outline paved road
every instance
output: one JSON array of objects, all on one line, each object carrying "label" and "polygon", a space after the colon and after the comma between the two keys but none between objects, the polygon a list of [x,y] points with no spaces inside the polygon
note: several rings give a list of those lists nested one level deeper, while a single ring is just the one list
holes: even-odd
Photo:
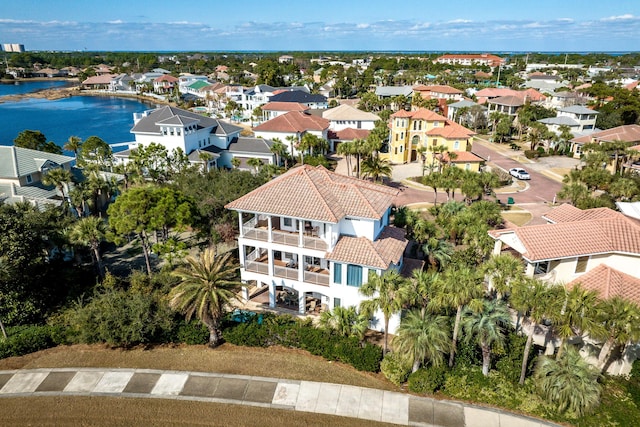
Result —
[{"label": "paved road", "polygon": [[[526,183],[530,186],[524,191],[508,195],[513,198],[516,204],[525,203],[552,203],[563,186],[559,181],[552,179],[530,167],[528,168],[526,163],[521,163],[507,156],[500,150],[493,148],[491,143],[475,139],[473,150],[474,153],[488,160],[489,165],[493,167],[498,167],[508,172],[509,169],[517,167],[524,167],[529,173],[532,179]],[[521,160],[524,162],[528,160],[522,156]]]},{"label": "paved road", "polygon": [[253,406],[327,414],[377,421],[399,425],[457,427],[498,427],[503,426],[540,427],[557,426],[550,423],[497,410],[449,401],[443,401],[401,393],[338,384],[209,373],[142,369],[58,368],[0,371],[0,409],[3,397],[58,396],[98,396],[177,399]]}]

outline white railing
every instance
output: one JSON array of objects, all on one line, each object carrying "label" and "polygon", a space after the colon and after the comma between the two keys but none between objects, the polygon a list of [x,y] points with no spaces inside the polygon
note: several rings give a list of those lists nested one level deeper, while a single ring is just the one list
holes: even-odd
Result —
[{"label": "white railing", "polygon": [[[257,223],[257,219],[255,218],[243,224],[243,237],[249,239],[263,241],[269,241],[269,230],[254,227]],[[300,237],[299,233],[293,233],[274,230],[271,230],[271,240],[274,243],[280,244],[299,247]],[[309,249],[324,251],[327,249],[327,245],[325,241],[320,238],[316,237],[303,236],[303,247]]]},{"label": "white railing", "polygon": [[286,267],[274,266],[274,276],[294,280],[298,280],[298,269],[290,268]]},{"label": "white railing", "polygon": [[303,245],[305,248],[325,251],[327,248],[326,242],[323,240],[319,238],[315,237],[306,237],[306,235],[303,239]]},{"label": "white railing", "polygon": [[264,263],[248,261],[249,262],[245,262],[245,271],[254,272],[262,274],[268,275],[268,264]]},{"label": "white railing", "polygon": [[287,245],[292,246],[299,246],[299,235],[285,232],[275,231],[272,230],[272,240],[274,243],[278,243]]},{"label": "white railing", "polygon": [[329,286],[329,275],[320,273],[305,271],[304,274],[304,282],[311,283],[318,285]]}]

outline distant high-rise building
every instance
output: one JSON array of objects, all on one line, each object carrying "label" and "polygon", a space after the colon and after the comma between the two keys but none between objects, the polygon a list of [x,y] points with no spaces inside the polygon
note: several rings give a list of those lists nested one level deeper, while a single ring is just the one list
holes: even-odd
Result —
[{"label": "distant high-rise building", "polygon": [[25,52],[25,48],[23,44],[11,43],[6,43],[2,45],[4,51],[7,52]]}]

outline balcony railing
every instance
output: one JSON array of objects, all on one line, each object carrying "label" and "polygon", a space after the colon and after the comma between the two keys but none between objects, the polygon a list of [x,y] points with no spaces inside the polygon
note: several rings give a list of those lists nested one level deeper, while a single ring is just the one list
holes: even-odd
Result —
[{"label": "balcony railing", "polygon": [[311,283],[318,285],[329,286],[329,275],[327,274],[318,273],[306,271],[304,273],[304,282]]},{"label": "balcony railing", "polygon": [[293,280],[298,280],[298,269],[291,268],[278,266],[274,266],[274,276],[288,279]]},{"label": "balcony railing", "polygon": [[268,275],[268,264],[259,262],[255,262],[249,261],[250,262],[245,262],[245,267],[244,267],[246,271],[253,272],[261,274]]},{"label": "balcony railing", "polygon": [[[299,246],[299,241],[300,237],[298,233],[287,232],[276,230],[271,230],[271,234],[272,242],[289,246]],[[243,226],[243,237],[249,239],[268,242],[269,236],[269,232],[267,229],[257,228],[249,224],[254,220],[246,222]],[[322,251],[326,251],[327,247],[326,243],[322,239],[317,237],[303,236],[303,247],[309,249]]]}]

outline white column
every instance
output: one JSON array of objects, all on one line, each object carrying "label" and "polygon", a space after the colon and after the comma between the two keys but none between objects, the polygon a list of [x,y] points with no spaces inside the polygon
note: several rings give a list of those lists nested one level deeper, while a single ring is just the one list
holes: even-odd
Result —
[{"label": "white column", "polygon": [[274,276],[274,256],[273,251],[272,249],[268,249],[268,275],[272,277]]},{"label": "white column", "polygon": [[243,234],[243,219],[242,212],[238,212],[239,226],[239,237],[244,237]]},{"label": "white column", "polygon": [[246,302],[249,300],[249,296],[248,287],[246,286],[242,286],[242,297],[245,302]]},{"label": "white column", "polygon": [[304,256],[300,253],[298,253],[298,281],[300,282],[304,282],[304,278],[305,264]]},{"label": "white column", "polygon": [[494,244],[493,255],[499,255],[501,251],[502,247],[502,241],[499,239],[497,239]]},{"label": "white column", "polygon": [[244,268],[245,262],[245,246],[243,245],[239,245],[239,251],[238,249],[239,257],[239,261],[242,268]]},{"label": "white column", "polygon": [[276,306],[276,288],[275,283],[272,279],[269,284],[269,307],[271,308],[275,308]]},{"label": "white column", "polygon": [[301,291],[299,291],[299,313],[301,314],[305,314],[306,310],[306,296],[305,298],[306,293]]},{"label": "white column", "polygon": [[268,242],[272,242],[272,217],[271,215],[267,217],[268,237]]},{"label": "white column", "polygon": [[533,277],[535,270],[534,264],[531,263],[527,263],[525,274],[528,277]]}]

